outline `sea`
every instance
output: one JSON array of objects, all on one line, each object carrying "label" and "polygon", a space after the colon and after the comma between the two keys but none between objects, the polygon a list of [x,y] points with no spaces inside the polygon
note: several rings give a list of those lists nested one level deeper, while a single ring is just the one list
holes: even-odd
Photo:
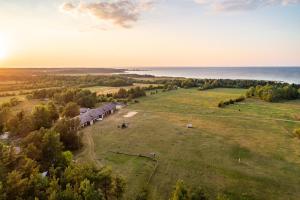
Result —
[{"label": "sea", "polygon": [[298,67],[153,67],[130,69],[124,72],[126,73],[144,75],[153,75],[159,77],[167,76],[168,77],[178,77],[208,79],[233,79],[256,80],[263,80],[284,82],[298,84],[300,84],[300,66]]}]

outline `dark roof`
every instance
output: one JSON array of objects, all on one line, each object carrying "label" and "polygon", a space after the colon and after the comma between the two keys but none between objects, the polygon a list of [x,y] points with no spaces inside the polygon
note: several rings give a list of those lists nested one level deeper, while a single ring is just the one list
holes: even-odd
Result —
[{"label": "dark roof", "polygon": [[89,109],[90,108],[80,108],[80,114],[86,113]]},{"label": "dark roof", "polygon": [[93,109],[89,109],[85,112],[78,116],[76,117],[79,117],[81,125],[82,124],[84,124],[88,122],[96,119],[100,116],[104,114],[105,112],[116,109],[116,104],[114,103],[111,103],[104,105],[100,107]]}]

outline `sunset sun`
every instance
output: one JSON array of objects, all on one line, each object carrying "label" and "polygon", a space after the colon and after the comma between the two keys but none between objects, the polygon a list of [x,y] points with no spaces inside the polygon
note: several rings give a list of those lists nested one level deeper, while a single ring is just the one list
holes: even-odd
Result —
[{"label": "sunset sun", "polygon": [[7,50],[6,43],[3,37],[0,35],[0,59],[4,59],[7,55]]}]

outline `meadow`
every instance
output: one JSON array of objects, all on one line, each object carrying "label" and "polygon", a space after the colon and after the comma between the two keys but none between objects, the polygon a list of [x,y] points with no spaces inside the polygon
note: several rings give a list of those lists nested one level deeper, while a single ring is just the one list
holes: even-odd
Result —
[{"label": "meadow", "polygon": [[128,90],[132,88],[139,87],[149,87],[150,85],[155,86],[159,85],[157,84],[147,84],[139,83],[135,83],[131,86],[116,87],[102,86],[96,86],[84,88],[85,89],[87,89],[91,91],[91,92],[95,92],[98,95],[103,95],[116,93],[118,92],[120,88],[124,88],[124,89]]},{"label": "meadow", "polygon": [[[134,199],[146,184],[150,191],[150,199],[161,200],[168,199],[177,180],[182,179],[190,187],[202,187],[213,200],[219,194],[224,194],[231,199],[300,199],[300,140],[293,135],[293,129],[300,126],[299,116],[300,110],[300,100],[275,103],[268,103],[254,98],[223,108],[217,108],[218,101],[238,97],[246,92],[242,89],[216,89],[204,91],[199,91],[195,89],[180,89],[168,92],[163,92],[138,99],[139,103],[130,105],[105,120],[83,130],[84,149],[75,157],[81,162],[96,162],[99,166],[110,165],[114,171],[125,177],[127,184],[125,199]],[[141,157],[116,154],[111,151],[147,155],[155,153],[158,160],[158,167],[148,186],[147,182],[155,166],[154,161]],[[137,111],[136,115],[130,118],[123,118],[130,111]],[[117,126],[125,122],[129,124],[127,129],[121,129]],[[193,128],[187,128],[187,124],[192,124]]]}]

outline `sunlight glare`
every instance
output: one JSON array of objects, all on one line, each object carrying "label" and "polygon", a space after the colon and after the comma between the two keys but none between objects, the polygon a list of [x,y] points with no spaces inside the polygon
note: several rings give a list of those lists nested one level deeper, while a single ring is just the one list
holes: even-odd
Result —
[{"label": "sunlight glare", "polygon": [[6,43],[3,35],[0,33],[0,59],[4,59],[7,55]]}]

